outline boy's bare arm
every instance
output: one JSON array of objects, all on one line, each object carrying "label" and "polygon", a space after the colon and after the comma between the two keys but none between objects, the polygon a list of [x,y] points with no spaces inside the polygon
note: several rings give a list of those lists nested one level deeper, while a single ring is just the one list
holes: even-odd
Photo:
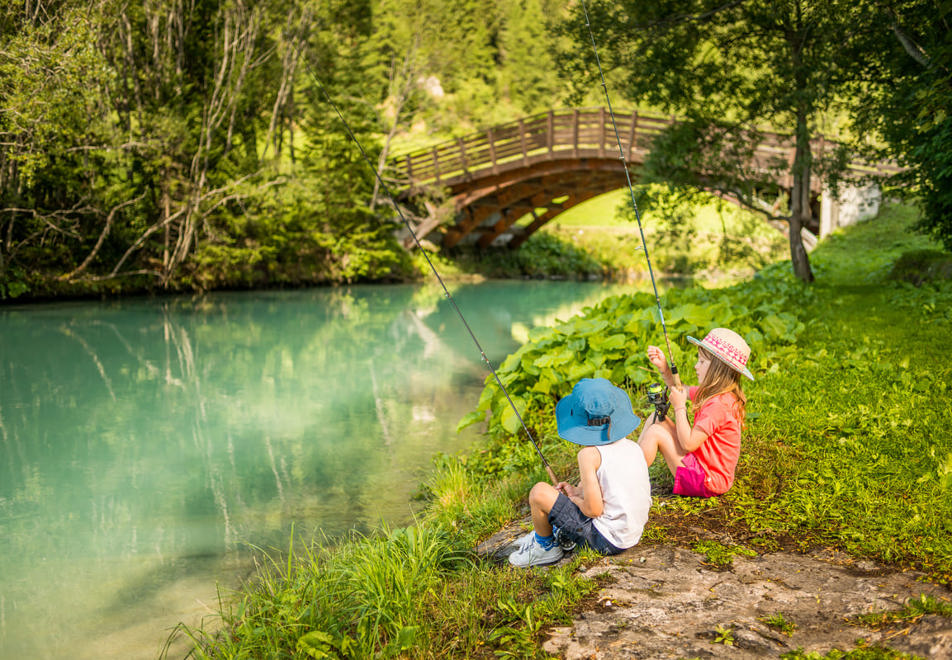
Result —
[{"label": "boy's bare arm", "polygon": [[595,447],[586,447],[578,452],[578,461],[580,472],[580,484],[579,489],[575,489],[573,494],[566,493],[585,515],[593,518],[602,515],[604,507],[601,490],[597,480],[596,471],[600,465],[601,455]]}]

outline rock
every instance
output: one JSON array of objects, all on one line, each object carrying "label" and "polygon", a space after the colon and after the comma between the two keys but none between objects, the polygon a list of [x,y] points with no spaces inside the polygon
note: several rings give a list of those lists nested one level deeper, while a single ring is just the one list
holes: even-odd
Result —
[{"label": "rock", "polygon": [[[868,561],[854,563],[846,554],[822,557],[779,552],[748,558],[737,556],[727,571],[704,564],[704,556],[678,547],[655,545],[636,548],[588,567],[582,573],[588,576],[607,576],[607,585],[597,595],[592,607],[576,615],[572,625],[551,628],[543,647],[546,652],[568,659],[635,658],[750,658],[775,657],[798,648],[824,654],[834,648],[849,650],[859,638],[927,658],[952,658],[952,619],[930,616],[890,628],[873,629],[855,623],[858,614],[900,608],[907,599],[924,593],[949,600],[949,589],[916,580],[922,576],[912,572],[898,572]],[[789,636],[768,625],[765,620],[779,615],[797,627]]]}]

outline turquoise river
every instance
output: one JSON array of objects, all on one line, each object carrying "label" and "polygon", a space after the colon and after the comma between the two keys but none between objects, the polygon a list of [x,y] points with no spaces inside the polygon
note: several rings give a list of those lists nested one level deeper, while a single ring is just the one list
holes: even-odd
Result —
[{"label": "turquoise river", "polygon": [[[219,589],[224,596],[253,574],[257,551],[286,548],[292,531],[298,540],[331,539],[353,529],[366,532],[382,524],[399,526],[413,519],[413,495],[437,452],[457,453],[478,437],[478,427],[457,434],[456,423],[476,405],[487,370],[472,339],[440,289],[432,286],[364,286],[356,287],[5,307],[0,313],[0,658],[61,659],[156,658],[177,622],[195,625],[216,612]],[[496,366],[524,340],[530,327],[566,318],[609,295],[633,290],[630,286],[589,283],[523,281],[457,285],[452,295],[487,355]],[[182,648],[173,648],[168,657],[182,657]]]}]

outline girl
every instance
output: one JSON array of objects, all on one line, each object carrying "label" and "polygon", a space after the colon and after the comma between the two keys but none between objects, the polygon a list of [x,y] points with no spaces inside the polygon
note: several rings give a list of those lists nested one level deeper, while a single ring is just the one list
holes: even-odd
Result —
[{"label": "girl", "polygon": [[[655,366],[670,389],[671,415],[659,423],[654,413],[646,422],[638,441],[649,467],[660,449],[669,470],[675,477],[673,493],[686,496],[709,497],[727,493],[733,482],[735,469],[739,456],[746,401],[740,382],[741,375],[754,380],[746,365],[750,355],[750,348],[741,336],[729,329],[715,328],[701,342],[689,336],[688,341],[698,346],[698,359],[695,365],[699,386],[685,389],[675,387],[674,378],[663,352],[658,347],[648,346],[647,353],[650,362]],[[695,413],[693,427],[686,413],[686,398],[692,399]]]}]

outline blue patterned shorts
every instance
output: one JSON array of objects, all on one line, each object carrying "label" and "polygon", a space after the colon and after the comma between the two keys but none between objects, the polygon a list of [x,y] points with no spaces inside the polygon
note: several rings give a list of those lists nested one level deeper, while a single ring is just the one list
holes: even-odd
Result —
[{"label": "blue patterned shorts", "polygon": [[559,528],[561,536],[570,539],[578,544],[585,545],[604,555],[613,555],[622,551],[607,540],[594,526],[593,519],[583,514],[577,505],[570,500],[564,493],[559,493],[556,501],[548,515],[548,521],[554,526]]}]

